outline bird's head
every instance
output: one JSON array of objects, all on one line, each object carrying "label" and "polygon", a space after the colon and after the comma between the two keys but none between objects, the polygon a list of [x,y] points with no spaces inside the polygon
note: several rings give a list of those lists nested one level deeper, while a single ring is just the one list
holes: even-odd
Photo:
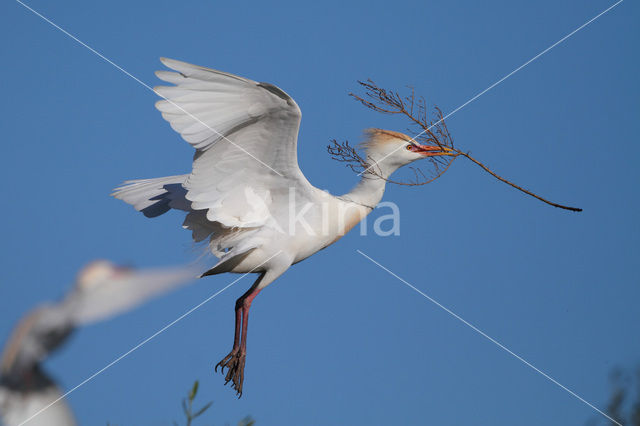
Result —
[{"label": "bird's head", "polygon": [[76,281],[76,287],[82,291],[87,290],[96,285],[100,284],[106,280],[114,278],[124,273],[127,273],[132,268],[116,265],[106,260],[95,260],[86,265],[78,274]]},{"label": "bird's head", "polygon": [[362,145],[366,151],[367,158],[375,162],[381,171],[388,176],[394,171],[403,166],[424,158],[439,156],[449,156],[454,155],[453,151],[445,146],[441,147],[437,145],[422,145],[418,143],[412,138],[405,134],[398,132],[374,128],[364,130],[365,135],[365,139]]}]

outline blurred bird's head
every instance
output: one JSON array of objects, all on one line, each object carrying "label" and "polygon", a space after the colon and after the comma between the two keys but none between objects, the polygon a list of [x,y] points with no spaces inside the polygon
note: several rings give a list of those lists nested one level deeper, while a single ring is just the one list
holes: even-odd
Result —
[{"label": "blurred bird's head", "polygon": [[78,274],[76,281],[76,286],[79,290],[84,291],[107,280],[117,277],[131,270],[129,267],[120,266],[116,265],[109,261],[105,260],[95,260],[86,265]]},{"label": "blurred bird's head", "polygon": [[377,165],[387,176],[397,169],[418,160],[430,157],[439,156],[449,156],[454,155],[453,151],[446,147],[442,147],[435,145],[420,145],[412,138],[405,134],[398,132],[374,128],[364,130],[365,138],[362,144],[366,151],[367,158],[373,160]]}]

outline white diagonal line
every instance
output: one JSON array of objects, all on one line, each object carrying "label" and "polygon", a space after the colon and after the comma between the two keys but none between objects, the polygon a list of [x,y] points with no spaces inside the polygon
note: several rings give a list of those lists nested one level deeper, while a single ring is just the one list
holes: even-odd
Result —
[{"label": "white diagonal line", "polygon": [[544,377],[564,390],[608,419],[619,426],[623,426],[622,425],[589,402],[535,366],[490,336],[449,309],[402,278],[361,251],[355,250],[361,255],[415,291],[455,318],[511,355]]},{"label": "white diagonal line", "polygon": [[254,159],[277,174],[281,176],[283,175],[239,145],[235,143],[219,132],[211,127],[200,119],[172,101],[164,96],[158,93],[151,87],[102,54],[73,35],[49,19],[20,0],[14,0],[18,3],[48,23],[99,57],[143,86],[168,102],[222,138],[241,150]]},{"label": "white diagonal line", "polygon": [[257,269],[282,252],[281,250],[276,253],[255,267],[249,272],[242,275],[223,288],[207,298],[203,301],[190,309],[186,312],[129,350],[75,386],[61,396],[38,411],[17,426],[22,426],[61,400],[99,375],[129,355],[159,335],[186,317],[217,296],[249,274]]},{"label": "white diagonal line", "polygon": [[[429,130],[457,112],[477,99],[519,71],[566,40],[581,30],[624,1],[625,0],[620,0],[615,3],[565,36],[530,59],[500,79],[482,91],[477,94],[461,105],[434,123],[413,138],[417,138]],[[399,147],[375,162],[379,163],[403,147]],[[371,165],[357,175],[360,176],[372,167],[374,166]]]}]

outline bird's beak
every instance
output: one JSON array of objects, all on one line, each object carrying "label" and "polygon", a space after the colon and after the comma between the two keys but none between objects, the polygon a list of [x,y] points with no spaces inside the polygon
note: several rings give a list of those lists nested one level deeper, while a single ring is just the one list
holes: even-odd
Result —
[{"label": "bird's beak", "polygon": [[115,277],[119,277],[130,274],[130,273],[134,271],[134,267],[127,265],[116,265],[114,268],[114,275]]},{"label": "bird's beak", "polygon": [[438,146],[422,145],[417,145],[418,149],[416,152],[428,157],[433,156],[452,156],[456,153],[451,149],[447,147],[443,146],[442,147]]}]

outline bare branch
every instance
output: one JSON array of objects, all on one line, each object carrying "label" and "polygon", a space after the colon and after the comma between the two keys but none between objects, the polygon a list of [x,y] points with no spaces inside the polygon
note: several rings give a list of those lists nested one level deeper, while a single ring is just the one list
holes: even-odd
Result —
[{"label": "bare branch", "polygon": [[333,159],[346,163],[353,170],[364,175],[369,174],[385,179],[389,182],[401,185],[414,186],[423,185],[431,182],[443,175],[457,157],[462,156],[468,159],[499,180],[526,194],[552,206],[576,212],[582,211],[582,209],[552,202],[498,175],[481,162],[454,146],[453,140],[445,123],[443,113],[437,106],[433,106],[432,119],[429,119],[427,103],[423,97],[416,98],[414,87],[408,87],[409,93],[404,97],[397,92],[379,87],[373,80],[366,81],[357,81],[364,91],[363,95],[349,93],[352,97],[369,109],[385,114],[401,115],[408,119],[411,126],[410,133],[414,134],[414,139],[422,144],[434,144],[442,148],[446,147],[454,151],[456,155],[450,156],[440,156],[428,157],[432,170],[426,174],[420,169],[413,169],[414,175],[413,179],[408,182],[395,181],[384,177],[370,165],[375,162],[368,161],[360,156],[355,148],[349,145],[348,140],[341,144],[334,139],[328,149]]},{"label": "bare branch", "polygon": [[458,152],[459,154],[467,158],[493,176],[497,179],[521,191],[526,194],[531,196],[545,203],[555,207],[576,212],[580,212],[583,210],[580,208],[567,206],[555,203],[548,200],[519,186],[512,182],[498,175],[482,163],[472,157],[467,153]]}]

